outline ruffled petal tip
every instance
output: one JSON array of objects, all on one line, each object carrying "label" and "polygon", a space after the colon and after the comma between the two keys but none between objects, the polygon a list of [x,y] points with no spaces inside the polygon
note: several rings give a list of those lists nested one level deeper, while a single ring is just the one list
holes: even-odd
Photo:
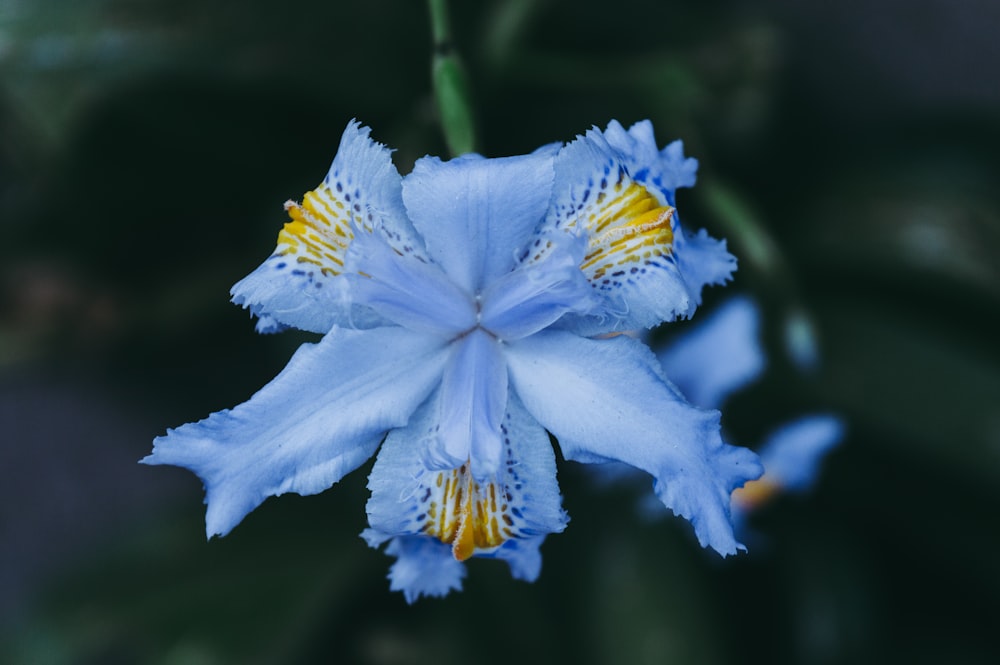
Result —
[{"label": "ruffled petal tip", "polygon": [[[411,604],[423,596],[432,597],[443,597],[452,591],[460,591],[466,574],[466,566],[453,557],[449,546],[435,539],[424,536],[415,535],[391,537],[384,553],[397,559],[392,565],[387,577],[390,581],[390,590],[402,592],[407,603]],[[366,529],[361,535],[371,547],[378,548],[388,537],[372,529]]]},{"label": "ruffled petal tip", "polygon": [[677,471],[673,470],[657,478],[654,484],[654,491],[666,507],[673,513],[690,521],[701,546],[711,548],[723,556],[733,555],[740,551],[745,551],[746,547],[736,539],[730,505],[732,492],[737,488],[760,477],[764,470],[756,454],[747,449],[723,444],[716,431],[715,437],[705,437],[715,440],[711,448],[710,457],[700,469],[694,468]]},{"label": "ruffled petal tip", "polygon": [[706,230],[702,229],[695,233],[682,233],[676,244],[676,258],[690,298],[690,303],[685,315],[689,318],[702,301],[702,292],[706,286],[721,286],[732,280],[732,275],[737,269],[737,258],[727,251],[727,245],[724,239],[718,240],[709,236]]},{"label": "ruffled petal tip", "polygon": [[[433,538],[421,535],[389,536],[371,527],[362,532],[361,536],[371,548],[377,549],[388,540],[385,553],[396,558],[389,570],[390,590],[402,592],[407,603],[411,604],[422,597],[444,597],[452,591],[460,591],[467,572],[466,564],[455,559],[450,546]],[[501,560],[507,563],[513,578],[527,582],[534,582],[540,575],[542,563],[540,548],[546,536],[528,538],[509,541],[493,552],[480,556]]]},{"label": "ruffled petal tip", "polygon": [[634,124],[626,131],[618,121],[611,121],[603,135],[610,145],[621,154],[633,178],[637,181],[652,188],[662,196],[669,205],[674,206],[676,188],[694,187],[699,164],[696,158],[685,157],[682,140],[675,140],[662,149],[658,149],[652,124],[648,119]]},{"label": "ruffled petal tip", "polygon": [[255,325],[256,332],[260,334],[275,334],[283,331],[289,329],[289,326],[284,325],[274,318],[265,314],[260,314]]}]

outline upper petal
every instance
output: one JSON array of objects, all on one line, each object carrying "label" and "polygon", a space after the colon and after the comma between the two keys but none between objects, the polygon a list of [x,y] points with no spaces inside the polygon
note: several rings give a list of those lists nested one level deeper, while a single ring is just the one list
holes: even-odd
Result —
[{"label": "upper petal", "polygon": [[761,375],[766,363],[763,349],[760,342],[760,313],[755,304],[747,297],[733,297],[704,319],[699,318],[696,327],[673,341],[657,354],[667,376],[691,403],[702,408],[718,408],[731,393],[747,385]]},{"label": "upper petal", "polygon": [[461,287],[472,295],[514,266],[516,251],[522,247],[544,216],[550,196],[553,176],[552,150],[542,150],[529,155],[495,159],[467,156],[443,162],[437,158],[426,157],[417,161],[412,172],[403,181],[403,199],[411,220],[424,239],[428,255]]},{"label": "upper petal", "polygon": [[344,270],[345,253],[351,242],[355,228],[369,232],[377,224],[400,252],[421,252],[417,237],[406,217],[401,195],[401,178],[392,163],[388,148],[369,139],[370,130],[353,120],[343,134],[338,151],[324,181],[314,190],[307,193],[301,205],[290,201],[284,205],[291,219],[279,233],[276,250],[255,270],[230,290],[235,303],[250,309],[252,313],[283,325],[324,334],[336,324],[366,327],[380,323],[378,318],[345,308],[332,283]]},{"label": "upper petal", "polygon": [[206,490],[206,526],[208,535],[225,535],[268,496],[291,492],[310,495],[324,490],[369,458],[388,429],[402,426],[439,381],[447,351],[443,340],[392,326],[362,332],[335,328],[318,343],[302,345],[283,371],[249,400],[231,410],[220,411],[199,422],[184,425],[155,440],[153,453],[142,461],[148,464],[168,464],[188,468],[203,480]]},{"label": "upper petal", "polygon": [[668,508],[691,521],[700,542],[726,555],[741,547],[734,538],[729,511],[731,490],[760,475],[762,470],[753,452],[724,444],[719,434],[719,412],[702,411],[687,404],[663,379],[656,359],[644,345],[624,335],[604,340],[585,339],[563,331],[545,331],[510,344],[507,353],[511,384],[531,414],[558,439],[566,459],[588,462],[617,459],[653,474],[657,493]]}]

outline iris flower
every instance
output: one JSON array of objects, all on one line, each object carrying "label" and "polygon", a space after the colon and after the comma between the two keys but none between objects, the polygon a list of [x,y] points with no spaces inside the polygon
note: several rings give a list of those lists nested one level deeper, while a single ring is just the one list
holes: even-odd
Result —
[{"label": "iris flower", "polygon": [[292,327],[324,335],[317,343],[303,344],[279,375],[244,403],[158,437],[145,463],[183,466],[201,477],[207,493],[206,535],[224,535],[270,495],[321,493],[379,451],[369,479],[367,543],[397,558],[388,578],[408,601],[460,588],[466,559],[478,555],[506,560],[515,578],[535,580],[541,568],[539,547],[546,534],[562,531],[567,521],[556,479],[552,434],[566,459],[584,462],[620,461],[653,475],[655,493],[671,511],[690,520],[700,543],[725,555],[740,549],[730,522],[730,493],[762,472],[754,453],[722,443],[717,412],[691,407],[668,381],[653,353],[641,342],[618,333],[693,314],[705,285],[725,282],[736,266],[724,243],[702,234],[685,235],[674,216],[674,189],[693,183],[694,160],[685,159],[679,142],[658,151],[650,122],[590,131],[567,145],[549,145],[527,155],[493,159],[471,154],[447,161],[425,156],[405,178],[399,175],[386,148],[370,139],[368,129],[351,122],[324,181],[300,203],[285,203],[290,219],[280,231],[276,251],[232,290],[233,300],[257,315],[262,333]]},{"label": "iris flower", "polygon": [[[752,300],[741,295],[728,299],[690,331],[656,353],[665,371],[691,403],[706,408],[719,409],[731,394],[745,388],[759,378],[767,364],[760,338],[760,310]],[[739,532],[747,515],[770,501],[778,494],[805,491],[817,480],[823,459],[843,439],[846,427],[841,417],[827,413],[814,413],[800,416],[779,426],[767,435],[759,448],[760,460],[766,470],[761,477],[734,491],[732,498],[733,518]],[[796,348],[789,348],[789,355],[796,359]],[[802,368],[811,369],[811,363]]]}]

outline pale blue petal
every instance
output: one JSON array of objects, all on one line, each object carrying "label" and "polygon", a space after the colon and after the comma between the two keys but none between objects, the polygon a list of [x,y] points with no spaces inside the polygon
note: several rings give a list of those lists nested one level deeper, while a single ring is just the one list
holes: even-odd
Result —
[{"label": "pale blue petal", "polygon": [[482,330],[477,329],[452,344],[451,356],[446,366],[442,382],[437,434],[428,450],[429,457],[434,463],[431,468],[454,468],[469,461],[473,477],[478,481],[496,473],[500,466],[502,453],[501,427],[507,400],[507,370],[498,341]]},{"label": "pale blue petal", "polygon": [[692,404],[702,408],[718,409],[730,394],[748,385],[759,377],[766,365],[764,352],[760,342],[760,312],[754,303],[746,297],[736,297],[729,300],[704,318],[699,318],[696,327],[673,341],[656,354],[668,378]]},{"label": "pale blue petal", "polygon": [[554,158],[563,147],[564,143],[558,141],[543,145],[533,151],[530,154],[538,156],[545,156],[549,158]]},{"label": "pale blue petal", "polygon": [[359,306],[369,307],[387,319],[413,330],[450,336],[454,336],[475,326],[477,318],[476,308],[472,299],[447,278],[440,267],[414,255],[401,255],[387,243],[377,229],[373,234],[357,233],[347,253],[345,266],[351,274],[346,275],[345,297]]},{"label": "pale blue petal", "polygon": [[530,155],[495,159],[465,157],[443,162],[436,158],[426,157],[417,161],[412,173],[403,180],[403,199],[414,225],[425,240],[427,252],[459,286],[471,294],[477,294],[485,285],[514,268],[516,251],[522,249],[544,216],[549,201],[553,176],[552,151],[547,149]]},{"label": "pale blue petal", "polygon": [[[679,188],[686,187],[694,187],[696,182],[696,176],[699,164],[697,159],[685,157],[682,140],[675,140],[662,149],[660,153],[660,165],[662,169],[662,179],[661,186],[668,191],[674,191]],[[673,195],[667,197],[673,206]]]},{"label": "pale blue petal", "polygon": [[450,546],[424,535],[394,537],[384,551],[389,555],[397,558],[388,575],[390,582],[390,590],[402,592],[407,603],[411,604],[422,596],[433,597],[443,597],[452,591],[460,591],[466,572],[466,566],[452,557]]},{"label": "pale blue petal", "polygon": [[679,140],[674,141],[661,150],[658,150],[652,123],[647,120],[633,124],[627,132],[617,121],[611,121],[603,134],[608,143],[623,155],[626,165],[634,179],[638,182],[649,185],[659,191],[669,205],[675,206],[675,190],[682,187],[691,187],[695,185],[698,161],[684,156],[683,143]]},{"label": "pale blue petal", "polygon": [[206,534],[225,535],[267,497],[284,493],[313,494],[324,490],[369,458],[388,429],[403,426],[439,381],[448,352],[442,339],[394,327],[360,331],[335,328],[318,343],[302,345],[281,373],[245,403],[196,423],[184,425],[155,440],[153,453],[142,461],[148,464],[167,464],[188,468],[203,480],[206,490]]},{"label": "pale blue petal", "polygon": [[512,386],[532,415],[557,438],[566,459],[588,462],[614,460],[625,462],[651,474],[655,479],[654,490],[669,509],[691,521],[700,543],[728,555],[742,547],[734,538],[730,517],[730,495],[733,489],[760,475],[762,469],[754,452],[724,444],[719,433],[719,412],[698,410],[685,402],[666,384],[654,355],[644,345],[624,335],[602,340],[585,339],[563,331],[545,331],[508,345],[507,357]]},{"label": "pale blue petal", "polygon": [[[609,145],[600,132],[593,130],[563,148],[555,160],[555,181],[551,206],[540,232],[541,238],[558,231],[586,233],[589,246],[581,269],[604,304],[593,316],[567,316],[563,325],[584,336],[653,327],[663,321],[689,315],[692,308],[690,289],[677,264],[672,210],[657,194],[631,178],[620,154]],[[545,251],[529,251],[525,262],[536,261]]]},{"label": "pale blue petal", "polygon": [[[231,288],[233,302],[249,309],[254,316],[265,317],[281,325],[324,334],[335,325],[370,327],[382,323],[379,319],[363,312],[347,310],[334,285],[342,271],[343,255],[350,242],[352,226],[370,231],[377,224],[400,251],[421,251],[415,232],[407,219],[401,193],[401,178],[393,165],[388,148],[371,140],[369,129],[352,120],[343,134],[338,151],[323,183],[315,190],[307,194],[305,206],[313,206],[314,214],[309,214],[313,226],[309,228],[291,221],[281,232],[276,251],[254,271]],[[285,208],[303,214],[304,208],[289,201]],[[266,325],[265,330],[275,329],[274,325]]]},{"label": "pale blue petal", "polygon": [[231,291],[233,302],[249,310],[251,315],[258,318],[257,333],[268,334],[292,328],[323,334],[336,325],[354,328],[368,328],[389,323],[369,308],[352,307],[346,302],[340,289],[341,275],[324,275],[321,270],[308,264],[299,264],[282,255],[273,254],[254,271],[234,286]]},{"label": "pale blue petal", "polygon": [[503,477],[514,523],[512,528],[521,540],[530,536],[540,536],[563,531],[570,519],[561,506],[561,496],[557,480],[555,455],[548,435],[544,428],[528,411],[515,391],[511,391],[504,426],[505,453]]},{"label": "pale blue petal", "polygon": [[548,244],[547,250],[538,261],[523,264],[489,284],[482,296],[481,325],[503,340],[513,340],[527,336],[547,327],[567,313],[584,314],[598,307],[600,302],[579,266],[586,250],[586,237],[563,233],[537,239]]},{"label": "pale blue petal", "polygon": [[[443,502],[437,495],[439,477],[448,477],[445,468],[446,461],[440,458],[438,434],[440,413],[442,408],[441,391],[439,387],[417,410],[406,426],[389,432],[379,451],[368,480],[368,489],[372,492],[366,507],[369,523],[374,531],[387,537],[421,534],[439,515],[429,515],[432,501]],[[456,466],[465,463],[463,458]]]},{"label": "pale blue petal", "polygon": [[[627,167],[635,180],[648,186],[660,195],[665,203],[676,207],[675,190],[679,187],[694,187],[698,165],[697,159],[684,157],[682,141],[674,141],[658,152],[652,124],[647,120],[635,124],[626,133],[616,121],[610,123],[604,135],[612,146],[620,151]],[[683,315],[690,317],[701,303],[703,288],[708,285],[720,285],[729,281],[736,268],[736,258],[727,252],[725,241],[713,240],[703,228],[696,233],[687,232],[680,224],[679,218],[674,218],[674,253],[679,271],[688,292],[689,304]]]},{"label": "pale blue petal", "polygon": [[370,548],[376,549],[382,545],[387,541],[393,538],[392,534],[388,534],[373,528],[366,528],[361,532],[360,536]]},{"label": "pale blue petal", "polygon": [[[451,484],[463,478],[464,468],[453,470],[430,469],[424,464],[418,451],[432,443],[436,435],[440,407],[440,389],[419,410],[407,426],[389,433],[378,455],[369,478],[370,498],[366,508],[373,531],[386,536],[429,534],[451,543],[455,535],[458,506],[449,491]],[[569,519],[561,507],[561,499],[556,477],[555,457],[547,433],[527,412],[515,395],[511,393],[501,430],[503,437],[503,461],[499,471],[473,488],[475,501],[487,497],[492,489],[498,502],[496,510],[483,506],[497,517],[501,540],[508,542],[561,531]],[[489,555],[489,551],[477,551],[476,555]]]},{"label": "pale blue petal", "polygon": [[703,228],[696,233],[689,233],[679,228],[675,237],[676,260],[687,287],[691,303],[686,316],[691,316],[702,301],[702,292],[705,286],[722,285],[730,281],[737,268],[737,259],[727,251],[725,239],[719,240],[710,237]]},{"label": "pale blue petal", "polygon": [[770,435],[758,452],[765,469],[764,481],[773,483],[786,491],[803,491],[810,487],[818,475],[823,458],[843,439],[845,428],[842,419],[832,415],[809,415],[797,419],[781,427]]}]

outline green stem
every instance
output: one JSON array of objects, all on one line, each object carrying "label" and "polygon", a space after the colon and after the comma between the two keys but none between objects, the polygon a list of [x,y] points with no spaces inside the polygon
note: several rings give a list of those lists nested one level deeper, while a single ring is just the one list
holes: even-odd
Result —
[{"label": "green stem", "polygon": [[447,10],[447,0],[428,0],[431,17],[432,34],[436,47],[443,42],[450,41],[450,22]]},{"label": "green stem", "polygon": [[451,154],[455,156],[475,151],[475,131],[465,74],[459,56],[455,50],[451,38],[451,32],[446,0],[428,0],[433,40],[432,81],[444,138]]}]

